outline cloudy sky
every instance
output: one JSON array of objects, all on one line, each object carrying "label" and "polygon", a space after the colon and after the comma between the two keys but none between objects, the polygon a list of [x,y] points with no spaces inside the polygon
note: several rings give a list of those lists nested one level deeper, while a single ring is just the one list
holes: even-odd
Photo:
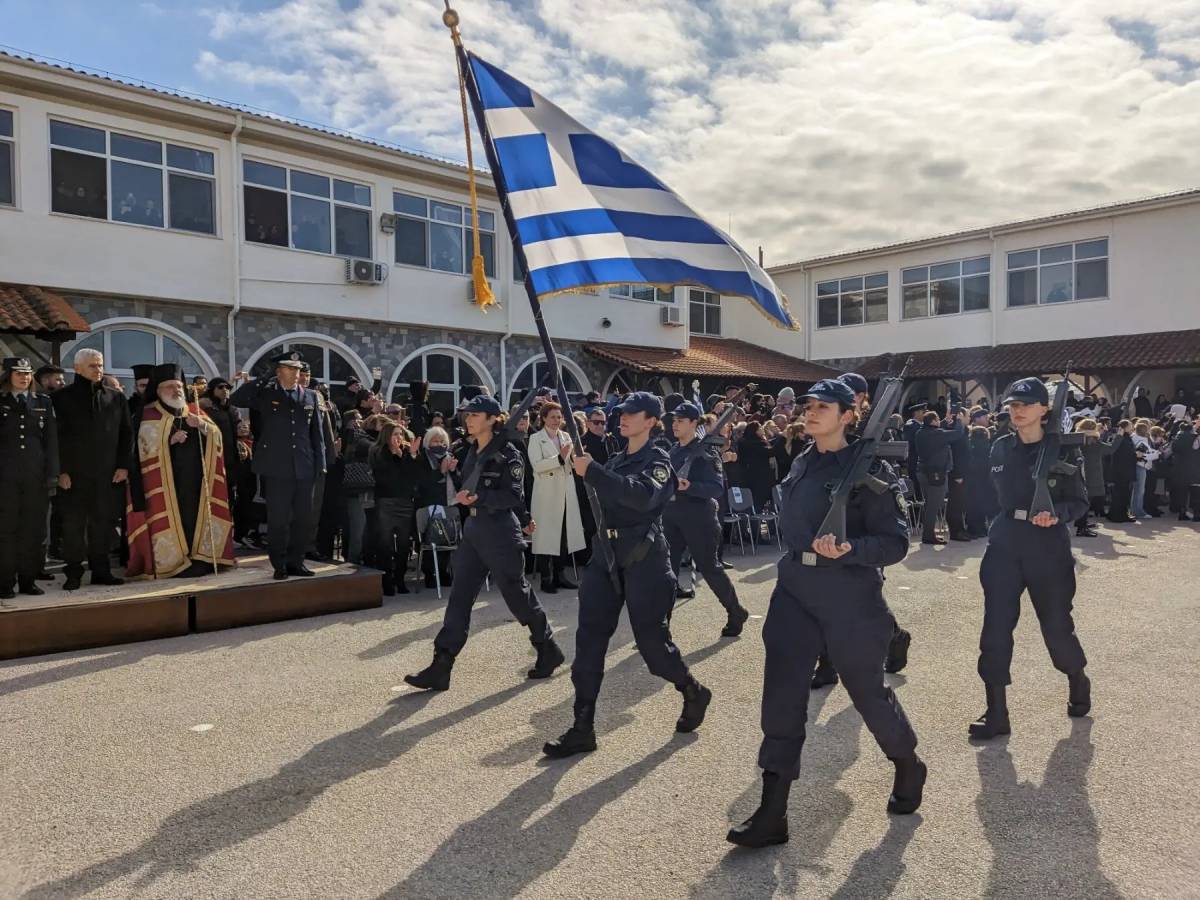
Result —
[{"label": "cloudy sky", "polygon": [[[1200,185],[1200,0],[482,0],[456,0],[468,44],[624,148],[750,249],[762,244],[769,264]],[[464,156],[452,51],[440,17],[442,0],[113,0],[0,0],[0,43],[348,130],[460,160]]]}]

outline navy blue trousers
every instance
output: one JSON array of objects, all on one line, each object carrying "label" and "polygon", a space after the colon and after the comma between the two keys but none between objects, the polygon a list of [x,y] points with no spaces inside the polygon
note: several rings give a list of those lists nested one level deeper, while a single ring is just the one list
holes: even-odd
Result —
[{"label": "navy blue trousers", "polygon": [[693,569],[702,575],[726,611],[736,610],[740,605],[735,588],[725,569],[719,564],[718,553],[722,538],[721,524],[718,519],[717,500],[685,500],[677,499],[669,503],[663,513],[663,526],[669,546],[671,570],[677,579],[685,548],[691,551]]}]

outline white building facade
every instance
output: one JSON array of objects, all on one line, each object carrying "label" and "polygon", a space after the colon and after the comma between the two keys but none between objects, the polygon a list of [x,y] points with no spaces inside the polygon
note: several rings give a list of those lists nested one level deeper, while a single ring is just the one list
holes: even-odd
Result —
[{"label": "white building facade", "polygon": [[[179,361],[189,374],[228,375],[242,369],[266,372],[269,355],[282,348],[298,349],[335,392],[351,375],[370,385],[376,366],[387,398],[404,401],[410,381],[429,381],[435,407],[452,408],[465,385],[482,385],[503,398],[541,378],[545,362],[494,190],[486,174],[480,180],[480,233],[489,279],[501,306],[484,313],[471,300],[470,259],[472,237],[465,167],[294,123],[0,53],[0,285],[43,288],[64,297],[92,328],[61,347],[62,358],[85,346],[104,350],[109,370],[129,383],[133,364]],[[738,322],[759,318],[747,303],[681,287],[671,291],[629,288],[552,298],[543,309],[571,391],[606,390],[612,385],[672,387],[650,372],[635,372],[587,349],[596,346],[653,348],[671,356],[686,356],[692,336],[737,340]],[[49,346],[0,332],[0,353],[48,358]],[[779,333],[798,348],[798,335]]]}]

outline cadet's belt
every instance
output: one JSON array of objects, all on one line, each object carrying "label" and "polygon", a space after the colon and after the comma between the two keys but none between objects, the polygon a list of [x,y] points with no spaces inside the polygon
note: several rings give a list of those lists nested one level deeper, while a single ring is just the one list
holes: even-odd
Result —
[{"label": "cadet's belt", "polygon": [[789,559],[804,566],[817,567],[829,567],[835,565],[835,560],[822,556],[814,551],[796,551],[794,550],[789,553]]},{"label": "cadet's belt", "polygon": [[645,558],[660,532],[657,522],[653,522],[648,526],[632,526],[606,529],[606,536],[614,542],[622,537],[633,537],[641,539],[618,562],[619,566],[624,568]]},{"label": "cadet's belt", "polygon": [[670,498],[670,502],[680,501],[681,502],[702,503],[706,504],[713,498],[709,498],[692,495],[685,493],[681,494],[677,493]]},{"label": "cadet's belt", "polygon": [[472,517],[481,516],[490,516],[503,514],[512,512],[507,508],[500,509],[480,508],[473,506],[468,508],[468,515]]}]

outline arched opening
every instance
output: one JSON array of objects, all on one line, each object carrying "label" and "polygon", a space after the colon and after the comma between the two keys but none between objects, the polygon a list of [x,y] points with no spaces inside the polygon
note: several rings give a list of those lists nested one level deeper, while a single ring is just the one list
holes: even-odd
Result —
[{"label": "arched opening", "polygon": [[410,383],[422,381],[429,383],[427,402],[431,409],[446,414],[452,413],[464,398],[463,388],[469,386],[483,386],[495,395],[495,383],[482,362],[468,352],[451,345],[430,345],[411,354],[402,362],[390,383],[387,394],[390,402],[407,404],[411,401]]},{"label": "arched opening", "polygon": [[274,374],[273,357],[284,352],[297,352],[303,361],[309,364],[313,380],[329,384],[331,397],[336,404],[348,398],[346,383],[353,376],[368,386],[373,382],[370,371],[361,358],[346,346],[337,341],[316,334],[296,333],[287,335],[265,345],[249,358],[246,368],[254,378],[269,378]]},{"label": "arched opening", "polygon": [[602,391],[606,399],[609,394],[615,392],[627,393],[636,390],[634,386],[637,382],[636,378],[624,368],[619,368],[610,374],[605,383]]},{"label": "arched opening", "polygon": [[183,332],[157,321],[130,317],[104,320],[92,325],[92,331],[84,337],[64,346],[62,357],[64,368],[71,369],[74,354],[82,349],[96,349],[104,355],[105,373],[117,376],[127,394],[132,394],[134,385],[132,366],[143,364],[158,365],[172,363],[179,365],[188,379],[198,374],[210,379],[219,374],[216,365],[204,350]]},{"label": "arched opening", "polygon": [[[521,402],[528,391],[540,385],[547,372],[546,354],[539,354],[523,363],[514,376],[510,384],[508,401],[509,405]],[[558,358],[565,387],[572,401],[580,399],[591,390],[590,382],[581,368],[571,360],[559,354]]]}]

